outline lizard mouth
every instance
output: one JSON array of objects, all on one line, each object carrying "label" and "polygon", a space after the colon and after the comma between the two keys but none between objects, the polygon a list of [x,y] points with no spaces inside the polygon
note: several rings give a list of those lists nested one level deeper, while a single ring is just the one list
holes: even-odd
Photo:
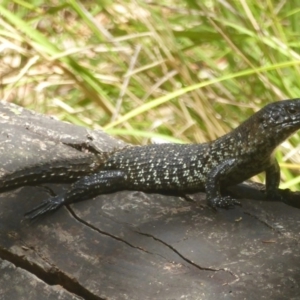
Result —
[{"label": "lizard mouth", "polygon": [[281,122],[276,124],[276,127],[281,126],[285,128],[288,128],[293,127],[298,125],[300,130],[300,115],[297,119],[286,121]]}]

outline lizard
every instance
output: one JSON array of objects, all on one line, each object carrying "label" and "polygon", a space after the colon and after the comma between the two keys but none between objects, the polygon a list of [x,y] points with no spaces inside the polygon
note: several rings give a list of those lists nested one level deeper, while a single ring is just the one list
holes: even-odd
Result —
[{"label": "lizard", "polygon": [[[221,196],[221,189],[240,183],[262,172],[266,172],[266,198],[276,201],[282,201],[282,197],[279,192],[280,174],[279,164],[274,156],[274,149],[300,128],[300,98],[271,102],[251,116],[232,131],[210,142],[197,144],[156,144],[141,146],[130,146],[106,154],[105,159],[97,171],[82,177],[74,176],[75,181],[65,193],[50,197],[42,202],[26,214],[27,218],[34,219],[51,211],[55,211],[62,206],[91,198],[97,195],[126,190],[135,190],[147,192],[156,192],[189,193],[205,190],[207,204],[211,207],[230,208],[241,203],[230,196]],[[2,187],[14,186],[14,177],[1,183]],[[18,180],[18,185],[22,184],[22,180],[27,180],[25,176]],[[38,183],[37,179],[32,180],[33,176],[30,180]],[[49,177],[56,175],[52,172]],[[63,175],[68,176],[67,172]]]}]

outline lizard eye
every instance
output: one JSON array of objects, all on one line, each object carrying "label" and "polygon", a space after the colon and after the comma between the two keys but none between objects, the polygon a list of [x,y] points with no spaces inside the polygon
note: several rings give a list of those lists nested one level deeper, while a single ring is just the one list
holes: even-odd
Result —
[{"label": "lizard eye", "polygon": [[287,110],[287,112],[291,114],[295,114],[297,112],[295,108],[293,107],[288,107]]}]

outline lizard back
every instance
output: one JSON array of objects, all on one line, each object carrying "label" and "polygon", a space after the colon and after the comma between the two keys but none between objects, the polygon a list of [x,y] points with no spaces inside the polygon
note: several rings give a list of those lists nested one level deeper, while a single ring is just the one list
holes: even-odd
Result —
[{"label": "lizard back", "polygon": [[207,173],[211,167],[208,166],[209,158],[209,143],[203,144],[191,144],[187,145],[179,144],[162,144],[130,147],[122,151],[117,152],[108,158],[101,170],[118,170],[123,171],[126,183],[126,188],[130,189],[155,190],[162,190],[166,191],[170,190],[187,191],[191,191],[204,189],[204,185]]}]

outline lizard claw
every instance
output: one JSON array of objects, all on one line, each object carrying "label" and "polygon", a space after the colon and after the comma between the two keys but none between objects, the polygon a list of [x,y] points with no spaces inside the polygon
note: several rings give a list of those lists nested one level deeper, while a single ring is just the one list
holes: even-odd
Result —
[{"label": "lizard claw", "polygon": [[63,205],[63,197],[60,195],[58,195],[58,196],[50,198],[42,202],[31,210],[26,213],[25,214],[25,218],[28,219],[33,220],[49,212],[53,211],[57,209]]}]

